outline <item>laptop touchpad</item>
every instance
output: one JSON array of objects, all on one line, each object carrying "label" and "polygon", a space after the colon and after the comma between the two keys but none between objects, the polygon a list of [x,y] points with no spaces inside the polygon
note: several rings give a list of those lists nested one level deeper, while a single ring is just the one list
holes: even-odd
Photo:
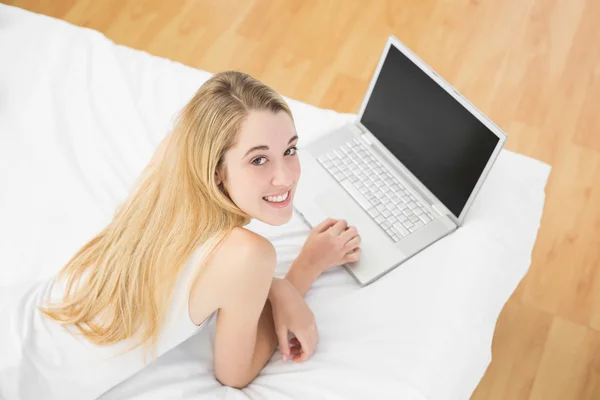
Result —
[{"label": "laptop touchpad", "polygon": [[314,201],[322,211],[325,218],[344,219],[348,222],[348,225],[356,227],[361,237],[361,257],[359,262],[351,265],[354,268],[360,268],[368,265],[371,268],[388,267],[395,260],[397,263],[401,258],[401,251],[395,246],[393,241],[377,226],[360,206],[354,202],[342,188],[333,188],[316,196]]}]

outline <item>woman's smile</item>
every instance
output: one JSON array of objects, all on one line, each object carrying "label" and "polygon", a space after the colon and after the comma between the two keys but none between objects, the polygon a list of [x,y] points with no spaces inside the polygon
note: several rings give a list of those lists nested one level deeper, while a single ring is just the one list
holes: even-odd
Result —
[{"label": "woman's smile", "polygon": [[263,197],[263,200],[268,204],[273,207],[278,208],[283,208],[290,204],[291,202],[291,195],[290,197],[291,190],[288,190],[288,191],[283,194],[282,194],[275,196],[269,196]]}]

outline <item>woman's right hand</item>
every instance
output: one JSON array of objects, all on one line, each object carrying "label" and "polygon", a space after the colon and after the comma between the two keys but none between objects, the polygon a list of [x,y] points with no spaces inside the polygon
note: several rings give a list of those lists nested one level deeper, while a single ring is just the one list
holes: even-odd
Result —
[{"label": "woman's right hand", "polygon": [[335,266],[350,262],[354,262],[358,260],[361,252],[360,245],[361,239],[356,227],[347,225],[347,221],[328,218],[312,229],[300,253],[301,257],[314,268],[316,268],[319,275],[328,269]]}]

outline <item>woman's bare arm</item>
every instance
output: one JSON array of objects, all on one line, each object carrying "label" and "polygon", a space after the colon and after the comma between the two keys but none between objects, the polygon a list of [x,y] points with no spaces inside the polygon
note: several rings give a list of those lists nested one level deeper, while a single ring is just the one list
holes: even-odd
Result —
[{"label": "woman's bare arm", "polygon": [[271,307],[268,298],[276,261],[276,253],[271,243],[258,235],[240,228],[235,230],[223,244],[215,261],[223,275],[220,280],[223,287],[218,291],[224,294],[218,309],[216,325],[214,358],[216,378],[225,385],[240,388],[247,386],[260,372],[275,351],[278,341],[274,326]]}]

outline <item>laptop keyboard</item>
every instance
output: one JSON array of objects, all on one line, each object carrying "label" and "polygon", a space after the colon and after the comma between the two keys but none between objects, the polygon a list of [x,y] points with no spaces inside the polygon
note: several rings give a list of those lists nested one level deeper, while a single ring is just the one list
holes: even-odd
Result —
[{"label": "laptop keyboard", "polygon": [[325,168],[378,224],[394,242],[398,242],[410,234],[433,220],[433,214],[396,179],[371,153],[363,142],[356,138],[318,158],[318,160]]}]

